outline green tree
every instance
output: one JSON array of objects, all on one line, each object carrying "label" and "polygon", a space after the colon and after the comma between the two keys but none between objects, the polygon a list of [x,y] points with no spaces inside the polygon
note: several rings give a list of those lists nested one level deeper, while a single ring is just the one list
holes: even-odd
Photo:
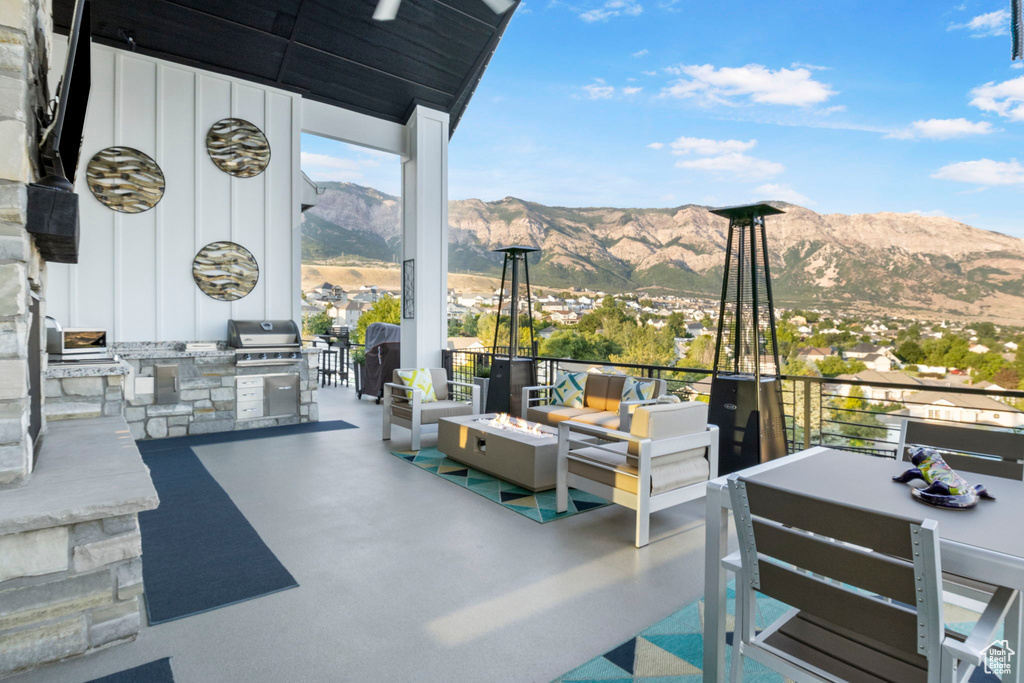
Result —
[{"label": "green tree", "polygon": [[478,324],[479,316],[472,313],[466,313],[462,320],[462,328],[464,336],[473,337],[478,336]]},{"label": "green tree", "polygon": [[362,314],[358,320],[354,337],[355,343],[364,343],[367,325],[377,322],[400,324],[400,302],[398,298],[389,296],[384,296],[373,303],[371,307]]},{"label": "green tree", "polygon": [[684,367],[710,369],[714,362],[715,338],[710,335],[701,335],[692,341],[687,348],[686,354],[681,362]]},{"label": "green tree", "polygon": [[839,432],[850,439],[850,444],[854,446],[864,446],[874,439],[884,439],[886,433],[883,425],[875,415],[868,403],[864,398],[864,394],[860,387],[854,386],[850,388],[848,396],[833,405],[833,418],[839,423]]},{"label": "green tree", "polygon": [[304,314],[302,318],[304,335],[316,335],[325,334],[329,332],[333,324],[333,319],[328,312],[326,310],[310,314],[311,313]]},{"label": "green tree", "polygon": [[569,358],[581,360],[607,361],[612,354],[618,354],[622,352],[622,348],[610,339],[594,334],[580,334],[573,330],[559,330],[541,344],[541,355],[558,358]]},{"label": "green tree", "polygon": [[661,365],[663,366],[672,365],[675,359],[673,338],[648,325],[635,326],[626,332],[626,340],[622,353],[610,355],[610,361],[618,363]]},{"label": "green tree", "polygon": [[925,361],[926,357],[925,353],[920,344],[915,339],[908,339],[899,345],[896,350],[896,354],[902,361],[912,364],[919,364]]}]

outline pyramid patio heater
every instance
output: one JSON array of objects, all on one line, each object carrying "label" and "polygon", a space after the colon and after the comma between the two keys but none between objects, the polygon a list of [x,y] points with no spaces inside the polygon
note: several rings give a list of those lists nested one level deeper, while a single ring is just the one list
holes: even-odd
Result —
[{"label": "pyramid patio heater", "polygon": [[782,390],[767,247],[765,240],[765,216],[785,213],[765,203],[714,209],[711,213],[730,219],[710,397],[709,422],[720,428],[719,474],[731,473],[787,454]]},{"label": "pyramid patio heater", "polygon": [[[527,255],[540,250],[536,247],[511,246],[492,250],[505,255],[492,353],[490,381],[487,397],[486,411],[490,413],[509,413],[516,416],[522,415],[522,391],[524,387],[536,385],[536,370],[534,358],[535,345]],[[519,357],[519,315],[520,264],[522,264],[526,288],[527,309],[530,313],[530,342],[531,351],[529,357]],[[510,302],[510,334],[506,357],[501,357],[503,351],[498,344],[506,281],[511,270]]]}]

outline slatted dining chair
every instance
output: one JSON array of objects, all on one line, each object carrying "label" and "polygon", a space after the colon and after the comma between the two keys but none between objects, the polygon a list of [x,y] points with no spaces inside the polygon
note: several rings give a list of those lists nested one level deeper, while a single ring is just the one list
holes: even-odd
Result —
[{"label": "slatted dining chair", "polygon": [[947,424],[908,419],[902,423],[897,458],[910,462],[909,450],[913,446],[926,446],[945,451],[942,456],[952,468],[962,471],[1017,480],[1024,480],[1024,434],[962,425]]},{"label": "slatted dining chair", "polygon": [[[973,631],[963,641],[944,630],[938,526],[934,520],[904,518],[878,513],[868,507],[850,507],[747,480],[738,473],[728,478],[740,549],[722,563],[737,574],[735,631],[733,641],[732,681],[741,681],[744,658],[751,658],[795,681],[898,681],[930,683],[964,682],[983,658],[1018,591],[998,587]],[[790,605],[792,609],[759,632],[755,629],[755,591]]]},{"label": "slatted dining chair", "polygon": [[[938,423],[907,418],[902,424],[897,453],[898,458],[910,462],[910,447],[925,446],[940,450],[946,463],[958,471],[1024,481],[1024,434],[962,425]],[[946,573],[944,587],[947,592],[973,600],[984,602],[994,591],[996,587]],[[1023,609],[1019,603],[1014,609],[1015,614]],[[997,486],[992,492],[998,496]]]}]

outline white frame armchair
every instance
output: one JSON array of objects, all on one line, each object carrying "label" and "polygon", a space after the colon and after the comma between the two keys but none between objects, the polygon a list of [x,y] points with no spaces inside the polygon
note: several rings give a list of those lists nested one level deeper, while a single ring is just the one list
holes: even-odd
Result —
[{"label": "white frame armchair", "polygon": [[[703,432],[661,439],[642,438],[623,431],[604,428],[567,420],[558,424],[559,439],[556,469],[556,511],[567,511],[569,486],[606,498],[614,503],[636,511],[636,547],[643,547],[649,543],[649,522],[651,513],[703,497],[706,493],[707,481],[718,476],[719,435],[718,426],[708,424]],[[637,494],[568,471],[569,460],[578,460],[590,466],[607,470],[617,477],[635,476],[611,466],[603,466],[589,459],[585,460],[572,456],[572,448],[595,448],[619,456],[623,455],[621,448],[617,449],[609,445],[623,442],[637,446]],[[652,469],[658,458],[698,448],[706,448],[709,471],[708,479],[660,493],[652,493]]]},{"label": "white frame armchair", "polygon": [[[423,404],[423,392],[417,388],[393,382],[387,382],[383,386],[382,440],[391,440],[391,426],[396,425],[410,430],[411,436],[410,450],[419,450],[423,423],[423,406],[434,405],[431,403]],[[446,395],[451,395],[451,388],[455,386],[468,388],[471,392],[471,414],[480,414],[480,387],[474,384],[446,379]],[[397,404],[410,406],[411,420],[393,413],[392,407]],[[440,369],[430,369],[436,372]]]}]

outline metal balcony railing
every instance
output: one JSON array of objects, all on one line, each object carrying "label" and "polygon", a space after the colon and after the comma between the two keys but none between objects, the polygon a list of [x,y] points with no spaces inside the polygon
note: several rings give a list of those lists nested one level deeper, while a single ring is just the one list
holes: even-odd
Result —
[{"label": "metal balcony railing", "polygon": [[[889,457],[895,456],[902,419],[911,417],[946,423],[1024,432],[1024,412],[1013,405],[1018,402],[1024,403],[1024,391],[980,389],[967,386],[944,386],[937,384],[900,384],[806,376],[783,375],[782,379],[788,449],[793,452],[820,445]],[[595,367],[643,377],[666,380],[668,392],[686,400],[709,400],[711,370],[707,369],[620,363],[535,356],[539,384],[551,384],[559,371],[584,371]],[[479,368],[491,366],[491,352],[455,351],[445,350],[442,363],[452,379],[471,383]]]}]

